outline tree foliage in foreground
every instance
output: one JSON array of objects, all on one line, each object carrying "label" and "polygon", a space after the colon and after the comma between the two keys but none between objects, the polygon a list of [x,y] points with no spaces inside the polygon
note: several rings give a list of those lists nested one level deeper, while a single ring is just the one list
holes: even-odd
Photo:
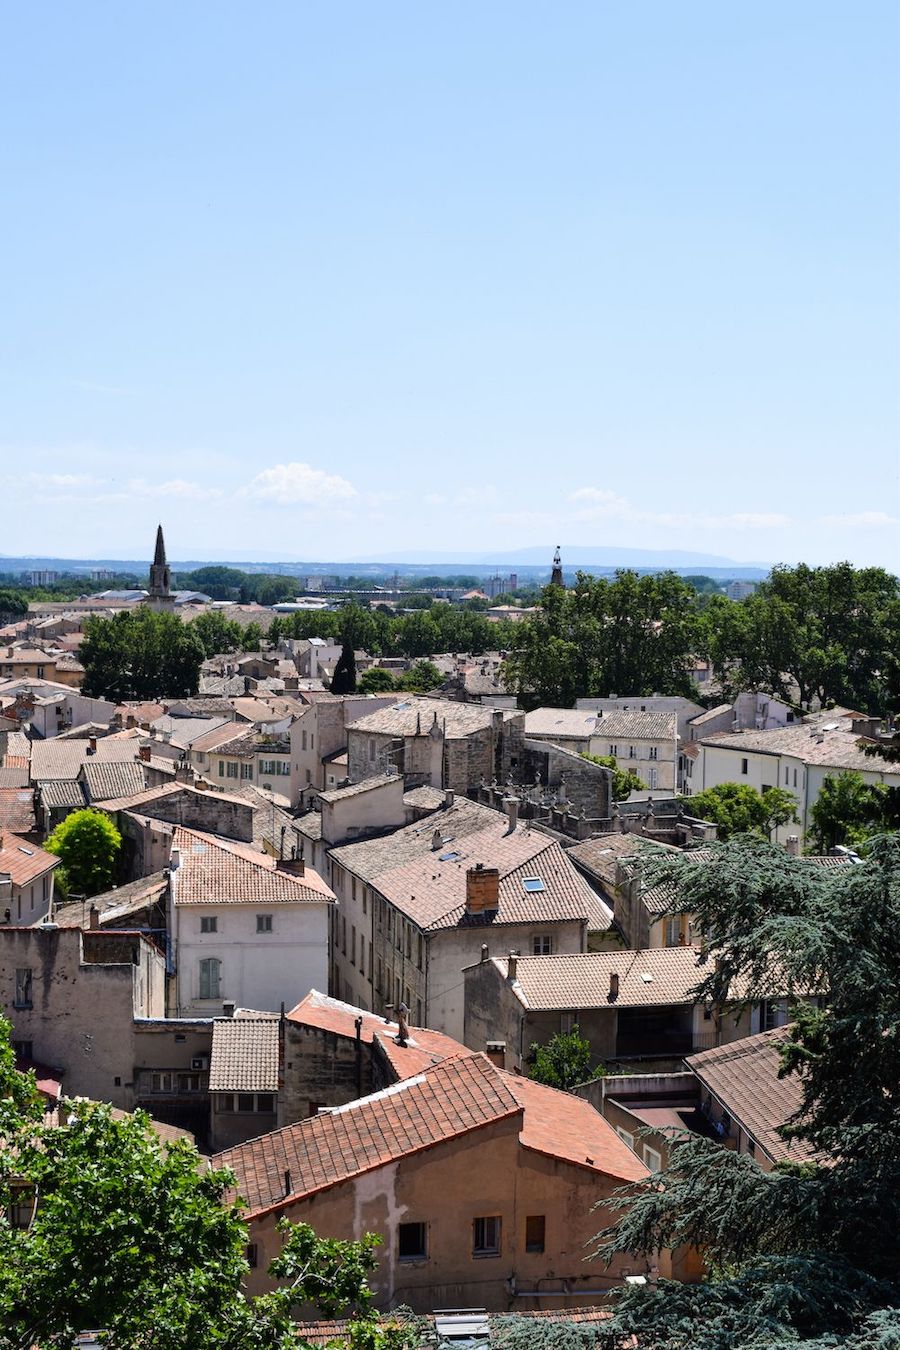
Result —
[{"label": "tree foliage in foreground", "polygon": [[603,1076],[605,1071],[601,1065],[591,1069],[591,1051],[589,1041],[582,1036],[576,1024],[570,1032],[558,1032],[544,1045],[535,1047],[529,1077],[540,1083],[565,1091],[592,1078]]},{"label": "tree foliage in foreground", "polygon": [[673,1141],[669,1166],[648,1181],[618,1193],[619,1221],[597,1238],[604,1254],[643,1253],[689,1245],[704,1253],[710,1274],[703,1284],[664,1282],[623,1292],[596,1343],[605,1350],[620,1350],[625,1342],[643,1350],[780,1350],[851,1346],[885,1350],[900,1347],[900,981],[900,836],[882,836],[870,842],[864,864],[825,870],[748,834],[714,847],[714,860],[699,868],[681,856],[646,858],[646,874],[673,887],[672,912],[694,912],[706,937],[706,971],[698,995],[717,1004],[739,979],[755,997],[764,996],[772,960],[777,960],[792,995],[816,988],[829,993],[822,1009],[797,1000],[785,1040],[783,1071],[800,1075],[802,1103],[798,1116],[781,1127],[785,1137],[801,1139],[814,1153],[815,1161],[780,1163],[767,1173],[751,1158],[699,1136]]},{"label": "tree foliage in foreground", "polygon": [[[0,1347],[4,1350],[70,1350],[78,1331],[101,1328],[112,1350],[297,1350],[308,1343],[297,1336],[292,1314],[305,1305],[314,1305],[324,1317],[350,1314],[349,1345],[355,1350],[411,1350],[421,1342],[415,1323],[380,1324],[372,1312],[368,1277],[374,1267],[378,1238],[368,1234],[359,1241],[320,1240],[308,1225],[283,1225],[283,1248],[270,1267],[279,1287],[251,1301],[240,1290],[248,1271],[246,1256],[247,1228],[229,1195],[230,1173],[208,1169],[188,1142],[160,1143],[143,1113],[115,1118],[108,1106],[86,1101],[74,1102],[65,1127],[45,1127],[33,1076],[15,1071],[6,1022],[0,1021]],[[12,1226],[10,1214],[19,1212],[28,1227]]]},{"label": "tree foliage in foreground", "polygon": [[838,845],[856,846],[893,824],[896,829],[896,821],[892,821],[892,810],[896,802],[896,792],[882,784],[867,784],[860,773],[851,770],[825,778],[811,810],[811,837],[817,850],[824,852]]}]

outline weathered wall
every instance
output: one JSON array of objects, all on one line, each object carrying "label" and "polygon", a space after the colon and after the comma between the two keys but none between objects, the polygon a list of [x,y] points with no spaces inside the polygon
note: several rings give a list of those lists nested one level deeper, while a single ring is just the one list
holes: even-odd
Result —
[{"label": "weathered wall", "polygon": [[338,1106],[373,1091],[372,1064],[368,1047],[361,1044],[358,1052],[356,1040],[285,1020],[284,1083],[279,1102],[279,1126],[307,1118],[318,1105]]}]

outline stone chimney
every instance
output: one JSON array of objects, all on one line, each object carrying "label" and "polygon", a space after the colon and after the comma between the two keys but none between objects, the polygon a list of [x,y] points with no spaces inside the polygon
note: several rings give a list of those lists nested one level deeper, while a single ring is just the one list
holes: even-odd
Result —
[{"label": "stone chimney", "polygon": [[455,795],[453,789],[446,789],[444,796],[444,805],[448,808],[452,807],[454,804]]},{"label": "stone chimney", "polygon": [[791,835],[787,838],[785,847],[787,851],[792,857],[800,857],[800,841],[798,836]]},{"label": "stone chimney", "polygon": [[90,930],[95,930],[99,929],[99,911],[96,905],[91,904],[89,912],[89,926]]},{"label": "stone chimney", "polygon": [[481,946],[481,951],[480,960],[482,963],[486,962],[489,958],[489,948],[487,943],[483,943]]},{"label": "stone chimney", "polygon": [[435,829],[432,836],[431,850],[437,852],[443,847],[443,837],[441,832],[439,829]]},{"label": "stone chimney", "polygon": [[617,1000],[619,993],[619,985],[620,979],[619,974],[615,972],[610,972],[609,983],[608,1002],[612,1003]]},{"label": "stone chimney", "polygon": [[509,951],[507,959],[507,963],[508,967],[507,978],[510,982],[514,982],[517,978],[517,969],[518,953],[515,951]]},{"label": "stone chimney", "polygon": [[506,1041],[488,1041],[486,1044],[486,1054],[489,1060],[499,1069],[505,1069],[506,1051]]},{"label": "stone chimney", "polygon": [[88,740],[88,745],[87,752],[90,756],[96,754],[97,746],[97,740],[95,736],[91,736]]},{"label": "stone chimney", "polygon": [[467,870],[466,877],[466,914],[471,915],[479,914],[489,911],[496,911],[499,906],[499,870],[495,868],[486,868],[479,862],[475,867]]},{"label": "stone chimney", "polygon": [[229,1000],[223,1002],[223,1017],[230,1018],[234,1017],[236,1005],[234,1001]]},{"label": "stone chimney", "polygon": [[518,823],[518,816],[520,804],[519,798],[512,796],[505,797],[503,803],[508,819],[508,833],[514,833]]},{"label": "stone chimney", "polygon": [[305,861],[302,856],[297,858],[281,859],[276,860],[276,870],[302,877],[305,875]]}]

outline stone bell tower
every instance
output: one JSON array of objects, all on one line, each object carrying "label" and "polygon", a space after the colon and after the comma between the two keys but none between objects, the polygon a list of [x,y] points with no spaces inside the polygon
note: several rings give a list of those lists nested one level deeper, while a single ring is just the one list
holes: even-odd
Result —
[{"label": "stone bell tower", "polygon": [[150,587],[146,603],[155,610],[167,610],[173,608],[175,601],[170,589],[171,574],[167,562],[162,527],[160,523],[157,531],[154,558],[150,568]]}]

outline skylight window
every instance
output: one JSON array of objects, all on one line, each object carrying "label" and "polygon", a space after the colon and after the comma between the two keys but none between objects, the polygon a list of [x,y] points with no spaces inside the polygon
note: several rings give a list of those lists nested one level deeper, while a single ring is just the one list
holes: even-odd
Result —
[{"label": "skylight window", "polygon": [[450,851],[440,855],[439,861],[445,862],[458,860],[462,855],[456,851]]},{"label": "skylight window", "polygon": [[546,889],[544,881],[539,876],[532,876],[523,878],[523,888],[526,892],[531,893],[542,892]]}]

